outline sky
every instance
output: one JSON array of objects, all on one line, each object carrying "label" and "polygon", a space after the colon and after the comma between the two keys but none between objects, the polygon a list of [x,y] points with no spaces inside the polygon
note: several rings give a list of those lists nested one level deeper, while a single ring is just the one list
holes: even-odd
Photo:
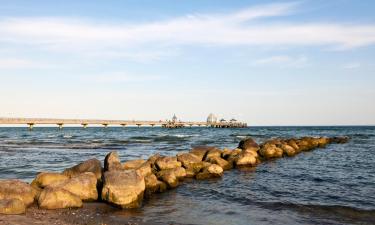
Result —
[{"label": "sky", "polygon": [[0,0],[0,117],[92,118],[105,119],[131,119],[150,120],[169,119],[175,114],[183,121],[204,121],[211,112],[224,119],[235,118],[252,125],[375,125],[375,0],[330,0],[275,1],[179,0],[107,0],[60,1],[34,0]]}]

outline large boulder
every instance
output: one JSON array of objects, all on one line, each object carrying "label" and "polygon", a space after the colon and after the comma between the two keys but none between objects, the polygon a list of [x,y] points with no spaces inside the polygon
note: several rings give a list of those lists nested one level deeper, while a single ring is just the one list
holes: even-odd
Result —
[{"label": "large boulder", "polygon": [[154,193],[160,192],[164,192],[167,188],[167,186],[165,182],[158,180],[155,174],[151,174],[145,177],[145,187],[146,185],[145,192],[146,196],[148,196]]},{"label": "large boulder", "polygon": [[105,158],[104,163],[104,170],[106,171],[117,170],[121,170],[123,169],[117,152],[115,151],[111,151],[113,152],[108,153]]},{"label": "large boulder", "polygon": [[211,163],[212,164],[216,164],[223,168],[223,170],[229,170],[233,168],[233,164],[224,159],[219,156],[215,156],[217,157],[210,157],[207,161]]},{"label": "large boulder", "polygon": [[70,179],[70,177],[66,175],[60,173],[50,172],[42,172],[37,175],[37,177],[32,181],[31,185],[38,188],[44,188],[49,185],[63,182]]},{"label": "large boulder", "polygon": [[330,139],[326,137],[321,137],[317,139],[317,140],[319,144],[318,148],[319,147],[322,148],[326,147],[326,145],[330,143]]},{"label": "large boulder", "polygon": [[177,155],[177,160],[183,164],[181,165],[185,167],[185,168],[189,167],[190,164],[197,163],[201,162],[200,158],[197,156],[193,154],[189,153],[181,153]]},{"label": "large boulder", "polygon": [[103,169],[101,163],[98,159],[93,158],[80,163],[70,168],[65,169],[63,172],[63,174],[69,176],[69,177],[73,177],[86,172],[90,172],[94,173],[96,178],[100,181],[102,176],[102,171]]},{"label": "large boulder", "polygon": [[7,215],[14,214],[21,214],[25,213],[26,209],[26,207],[23,201],[19,199],[15,198],[16,199],[0,199],[0,214],[9,214]]},{"label": "large boulder", "polygon": [[[33,203],[36,195],[36,191],[28,184],[19,180],[12,179],[9,179],[5,180],[0,180],[0,199],[18,199],[20,200],[27,206]],[[13,204],[14,203],[9,203],[9,204]]]},{"label": "large boulder", "polygon": [[173,157],[163,156],[165,157],[161,157],[156,160],[155,164],[159,170],[174,169],[174,168],[181,167],[181,162],[177,161],[177,157]]},{"label": "large boulder", "polygon": [[83,203],[80,197],[70,192],[59,187],[51,187],[47,186],[49,187],[44,188],[40,195],[39,194],[38,203],[39,207],[45,209],[54,209],[73,208],[77,208],[82,207]]},{"label": "large boulder", "polygon": [[261,156],[267,159],[274,158],[278,158],[282,157],[283,153],[283,150],[277,147],[276,146],[275,144],[271,144],[267,143],[268,144],[263,145],[259,152]]},{"label": "large boulder", "polygon": [[258,149],[259,151],[259,146],[253,139],[249,137],[250,138],[247,138],[243,140],[241,140],[238,146],[238,148],[242,149],[243,150],[253,149],[257,151]]},{"label": "large boulder", "polygon": [[70,192],[74,194],[84,201],[93,201],[98,199],[97,183],[97,179],[95,174],[91,172],[86,172],[75,176],[70,179],[60,183],[56,183],[49,186],[50,187],[56,187],[61,188]]},{"label": "large boulder", "polygon": [[104,173],[103,185],[102,194],[102,199],[116,206],[123,208],[136,208],[140,207],[142,202],[145,189],[145,181],[142,175],[138,172],[134,170],[126,170],[122,171],[116,170],[108,171]]},{"label": "large boulder", "polygon": [[289,146],[293,147],[296,153],[302,152],[301,151],[299,147],[296,142],[296,140],[292,139],[287,140],[286,142]]},{"label": "large boulder", "polygon": [[239,167],[244,167],[255,166],[257,163],[257,152],[256,152],[252,150],[247,150],[243,151],[236,157],[234,161],[236,166]]},{"label": "large boulder", "polygon": [[206,153],[206,154],[204,158],[205,161],[209,161],[212,157],[213,158],[221,157],[222,153],[223,152],[219,149],[215,149],[217,148],[210,150]]},{"label": "large boulder", "polygon": [[290,157],[295,155],[296,154],[297,154],[296,150],[291,146],[287,144],[282,144],[277,147],[281,148],[283,150],[283,154]]},{"label": "large boulder", "polygon": [[167,183],[168,187],[173,188],[177,187],[179,184],[179,180],[183,180],[186,176],[186,170],[182,167],[178,167],[176,168],[163,170],[158,172],[157,175],[158,178],[166,183]]},{"label": "large boulder", "polygon": [[195,146],[191,151],[190,149],[190,153],[197,156],[200,160],[200,161],[204,161],[203,160],[207,152],[211,150],[216,149],[216,147],[210,146]]},{"label": "large boulder", "polygon": [[202,172],[201,172],[196,175],[196,179],[200,180],[214,178],[221,177],[223,174],[223,169],[219,166],[215,164],[211,164],[210,166],[204,168]]},{"label": "large boulder", "polygon": [[208,167],[212,163],[201,161],[200,162],[194,163],[189,164],[185,171],[186,171],[186,177],[190,178],[194,178],[203,168]]},{"label": "large boulder", "polygon": [[123,169],[127,170],[131,169],[135,169],[138,168],[143,165],[146,161],[147,160],[141,159],[136,159],[134,160],[130,160],[122,164]]}]

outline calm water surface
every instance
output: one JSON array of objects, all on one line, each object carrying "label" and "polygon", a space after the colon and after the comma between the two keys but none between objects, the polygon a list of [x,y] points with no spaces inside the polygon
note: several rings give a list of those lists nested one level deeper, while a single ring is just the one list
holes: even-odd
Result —
[{"label": "calm water surface", "polygon": [[94,157],[103,160],[108,151],[117,150],[123,161],[140,157],[145,158],[157,152],[167,155],[174,155],[181,151],[188,151],[193,145],[214,145],[219,147],[235,148],[242,137],[250,136],[259,142],[276,137],[290,137],[311,135],[316,136],[340,136],[345,135],[351,137],[351,142],[341,145],[331,145],[326,148],[300,154],[291,158],[284,158],[264,163],[254,169],[226,171],[222,179],[203,181],[188,180],[176,189],[152,197],[144,202],[144,206],[140,209],[129,212],[125,210],[113,214],[120,219],[130,217],[139,221],[166,224],[322,224],[375,224],[375,127],[256,127],[240,129],[220,129],[198,128],[175,129],[149,128],[65,128],[61,130],[54,128],[35,128],[31,133],[25,128],[2,128],[0,130],[0,178],[17,178],[30,182],[38,171],[61,171],[82,161]]}]

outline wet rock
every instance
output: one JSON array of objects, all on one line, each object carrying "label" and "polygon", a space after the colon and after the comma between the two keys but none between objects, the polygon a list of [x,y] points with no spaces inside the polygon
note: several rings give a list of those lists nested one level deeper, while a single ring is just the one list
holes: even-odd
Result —
[{"label": "wet rock", "polygon": [[346,143],[348,142],[350,138],[346,136],[343,136],[339,137],[333,137],[328,140],[332,143],[334,143],[341,144]]},{"label": "wet rock", "polygon": [[252,149],[257,151],[258,149],[259,151],[259,145],[251,138],[247,138],[245,139],[240,141],[238,148],[243,150],[247,150]]},{"label": "wet rock", "polygon": [[123,169],[127,170],[130,169],[136,169],[142,166],[146,161],[147,160],[141,159],[137,159],[135,160],[131,160],[126,162],[122,164]]},{"label": "wet rock", "polygon": [[201,162],[189,164],[189,165],[186,169],[186,177],[191,178],[195,177],[203,168],[207,167],[212,164],[208,162],[205,162],[201,161]]},{"label": "wet rock", "polygon": [[185,168],[189,167],[190,164],[201,162],[201,160],[196,155],[189,153],[181,153],[177,155],[177,160],[183,164],[181,165],[185,167]]},{"label": "wet rock", "polygon": [[0,199],[18,199],[22,201],[25,205],[26,207],[33,203],[36,195],[36,191],[28,184],[19,180],[13,179],[8,179],[6,180],[0,180]]},{"label": "wet rock", "polygon": [[74,194],[84,201],[93,201],[98,199],[97,183],[97,179],[95,174],[91,172],[87,172],[77,175],[70,179],[63,182],[50,185],[49,187],[61,188]]},{"label": "wet rock", "polygon": [[37,177],[32,181],[31,185],[38,188],[44,188],[49,185],[59,183],[70,179],[68,176],[60,173],[50,172],[42,172],[37,175]]},{"label": "wet rock", "polygon": [[232,154],[233,150],[226,148],[224,148],[222,152],[221,157],[224,159],[228,159],[231,154]]},{"label": "wet rock", "polygon": [[93,158],[80,163],[77,165],[70,168],[64,170],[63,173],[65,175],[69,177],[73,177],[86,172],[91,172],[95,174],[96,179],[100,181],[102,176],[102,171],[103,169],[101,163],[98,159]]},{"label": "wet rock", "polygon": [[216,164],[223,168],[223,170],[229,170],[233,168],[233,164],[224,159],[219,156],[215,156],[217,157],[209,157],[211,158],[207,161],[212,164]]},{"label": "wet rock", "polygon": [[312,149],[309,142],[306,140],[300,139],[302,140],[297,140],[296,142],[298,146],[300,151],[308,151]]},{"label": "wet rock", "polygon": [[319,143],[318,147],[323,148],[330,143],[330,139],[326,137],[321,137],[317,139],[318,143]]},{"label": "wet rock", "polygon": [[212,157],[213,158],[221,157],[222,151],[219,149],[215,149],[217,148],[210,150],[206,153],[206,154],[204,158],[205,161],[209,161]]},{"label": "wet rock", "polygon": [[38,199],[38,204],[40,208],[47,209],[54,209],[73,208],[77,208],[82,207],[82,202],[81,198],[74,194],[68,191],[58,187],[50,187],[48,186],[42,191]]},{"label": "wet rock", "polygon": [[190,153],[197,156],[200,160],[200,161],[204,161],[203,160],[207,152],[211,150],[216,149],[216,147],[210,146],[198,146],[194,147],[191,151],[190,149]]},{"label": "wet rock", "polygon": [[242,153],[242,150],[237,148],[237,149],[232,150],[229,155],[226,159],[229,163],[234,164],[239,155]]},{"label": "wet rock", "polygon": [[140,207],[142,202],[145,189],[145,182],[143,176],[134,170],[126,170],[122,171],[116,170],[108,171],[104,173],[103,187],[102,192],[102,199],[116,206],[123,208],[136,208]]},{"label": "wet rock", "polygon": [[210,166],[204,168],[202,172],[201,172],[196,175],[196,179],[200,180],[214,178],[221,177],[223,174],[223,169],[219,166],[215,164],[211,164]]},{"label": "wet rock", "polygon": [[171,157],[163,156],[165,157],[161,157],[156,160],[155,164],[159,170],[173,169],[179,167],[181,167],[181,162],[177,161],[177,157]]},{"label": "wet rock", "polygon": [[259,151],[260,155],[263,157],[267,159],[274,158],[278,158],[282,157],[283,153],[283,150],[277,147],[275,146],[277,145],[266,143],[268,144],[263,145]]},{"label": "wet rock", "polygon": [[145,177],[145,192],[146,196],[148,196],[154,193],[161,192],[167,191],[166,190],[167,188],[167,184],[162,181],[158,180],[156,176],[157,175],[151,174]]},{"label": "wet rock", "polygon": [[139,167],[135,169],[140,174],[144,177],[146,177],[148,175],[152,174],[153,172],[151,165],[148,163],[146,162]]},{"label": "wet rock", "polygon": [[123,169],[117,152],[115,151],[113,151],[106,155],[104,162],[104,170],[106,171],[117,170],[121,170]]},{"label": "wet rock", "polygon": [[15,198],[16,199],[0,199],[0,214],[9,214],[7,215],[16,214],[21,214],[25,213],[26,209],[26,207],[23,201],[19,199]]},{"label": "wet rock", "polygon": [[186,176],[186,170],[182,167],[178,167],[176,168],[159,171],[157,174],[157,177],[161,180],[165,182],[170,188],[174,188],[178,186],[179,184],[178,180],[183,180]]},{"label": "wet rock", "polygon": [[299,147],[294,139],[290,139],[289,141],[288,139],[286,143],[290,146],[293,147],[296,153],[302,152],[301,151]]},{"label": "wet rock", "polygon": [[290,157],[295,155],[296,154],[296,150],[291,146],[287,144],[281,144],[280,146],[279,144],[279,148],[280,148],[283,150],[283,154],[288,156]]},{"label": "wet rock", "polygon": [[257,158],[257,153],[253,150],[248,150],[240,153],[236,158],[234,162],[237,167],[244,167],[255,166],[257,163],[256,156]]}]

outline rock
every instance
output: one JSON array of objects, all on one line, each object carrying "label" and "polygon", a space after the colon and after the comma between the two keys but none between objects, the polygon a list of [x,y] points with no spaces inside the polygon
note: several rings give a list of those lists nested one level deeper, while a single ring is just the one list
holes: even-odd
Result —
[{"label": "rock", "polygon": [[287,141],[287,144],[292,147],[293,147],[296,153],[302,152],[301,151],[299,147],[294,139],[291,139]]},{"label": "rock", "polygon": [[33,203],[36,195],[36,191],[28,184],[19,180],[12,179],[9,179],[5,180],[0,180],[0,199],[18,199],[22,201],[26,207]]},{"label": "rock", "polygon": [[186,177],[186,173],[185,169],[181,167],[176,167],[178,168],[163,170],[158,172],[157,175],[158,178],[166,183],[170,188],[174,188],[178,186],[179,184],[179,180],[181,180]]},{"label": "rock", "polygon": [[254,153],[253,152],[252,154],[253,150],[249,151],[245,151],[241,152],[235,160],[235,165],[238,167],[242,167],[255,166],[257,162],[256,157],[256,151],[254,155]]},{"label": "rock", "polygon": [[223,169],[219,166],[215,164],[211,164],[210,166],[204,168],[202,172],[201,172],[196,175],[196,179],[200,180],[214,178],[221,177],[223,174]]},{"label": "rock", "polygon": [[31,185],[35,187],[42,188],[44,188],[49,185],[58,183],[63,182],[70,179],[69,178],[67,175],[53,172],[42,172],[37,175],[37,177],[32,181]]},{"label": "rock", "polygon": [[306,140],[297,140],[296,142],[298,146],[300,151],[307,151],[312,149],[309,142]]},{"label": "rock", "polygon": [[162,192],[166,191],[167,187],[167,184],[157,179],[156,175],[152,174],[151,174],[145,177],[145,194],[148,196],[154,193],[161,192]]},{"label": "rock", "polygon": [[149,163],[146,162],[144,163],[139,167],[135,169],[140,174],[144,177],[153,173],[151,166]]},{"label": "rock", "polygon": [[190,152],[192,154],[197,156],[200,160],[200,161],[204,161],[203,160],[207,152],[210,150],[216,149],[216,147],[210,146],[197,146],[193,148]]},{"label": "rock", "polygon": [[95,174],[96,179],[100,181],[102,176],[102,171],[103,169],[101,163],[98,159],[92,158],[94,159],[90,159],[78,164],[78,165],[72,167],[64,170],[63,173],[65,175],[69,177],[73,177],[86,172],[91,172]]},{"label": "rock", "polygon": [[226,160],[233,165],[236,160],[238,157],[242,152],[242,150],[237,148],[237,149],[232,150],[229,156],[227,156]]},{"label": "rock", "polygon": [[209,161],[212,157],[213,158],[221,157],[222,151],[219,149],[215,149],[217,148],[210,150],[207,152],[205,157],[204,158],[205,161]]},{"label": "rock", "polygon": [[97,179],[95,174],[91,172],[85,172],[87,173],[82,173],[70,179],[60,183],[55,184],[51,184],[49,187],[61,188],[74,194],[84,201],[93,201],[98,199],[97,183]]},{"label": "rock", "polygon": [[330,143],[330,139],[326,137],[321,137],[317,139],[318,143],[319,143],[318,147],[322,148],[326,147],[326,145]]},{"label": "rock", "polygon": [[347,143],[349,141],[349,137],[345,136],[340,136],[342,137],[333,137],[328,140],[332,143],[334,143],[340,144]]},{"label": "rock", "polygon": [[15,198],[16,199],[0,199],[0,214],[7,214],[9,215],[14,214],[21,214],[25,213],[26,209],[26,207],[23,201],[19,199]]},{"label": "rock", "polygon": [[232,163],[227,161],[219,156],[215,156],[217,157],[212,157],[207,161],[210,162],[212,164],[216,164],[223,168],[223,170],[229,170],[233,168],[233,164]]},{"label": "rock", "polygon": [[224,148],[222,152],[221,157],[224,159],[228,159],[231,154],[232,154],[233,150],[225,148]]},{"label": "rock", "polygon": [[122,170],[122,166],[117,152],[115,151],[113,151],[106,155],[104,162],[104,171],[118,170]]},{"label": "rock", "polygon": [[240,141],[240,144],[239,142],[238,148],[244,150],[250,149],[254,149],[255,150],[256,148],[256,151],[259,150],[259,145],[251,138],[247,138],[245,139]]},{"label": "rock", "polygon": [[282,157],[283,153],[283,150],[277,147],[273,144],[266,144],[262,146],[262,147],[259,151],[260,155],[265,158],[267,159],[274,158],[278,158]]},{"label": "rock", "polygon": [[181,165],[185,167],[185,168],[189,167],[190,164],[195,163],[201,162],[201,161],[198,156],[195,155],[190,153],[181,153],[177,155],[177,160],[183,164]]},{"label": "rock", "polygon": [[203,168],[207,167],[212,164],[208,162],[205,162],[201,161],[201,162],[189,164],[189,165],[186,169],[186,177],[191,178],[195,177]]},{"label": "rock", "polygon": [[126,162],[122,164],[123,169],[127,170],[130,169],[136,169],[142,166],[146,161],[147,160],[141,159],[137,159],[135,160],[131,160]]},{"label": "rock", "polygon": [[40,208],[47,209],[54,209],[73,208],[77,208],[82,207],[83,204],[81,198],[76,195],[68,191],[58,187],[50,187],[48,186],[42,191],[38,199],[38,204]]},{"label": "rock", "polygon": [[170,157],[164,156],[166,157],[161,157],[156,160],[155,164],[159,170],[173,169],[174,168],[181,167],[181,162],[177,161],[177,157]]},{"label": "rock", "polygon": [[289,156],[294,156],[296,154],[296,150],[291,146],[287,144],[281,144],[279,147],[283,150],[283,154],[288,156],[291,157]]},{"label": "rock", "polygon": [[108,171],[104,173],[103,187],[102,192],[102,199],[116,206],[123,208],[136,208],[140,207],[142,202],[145,189],[145,181],[142,175],[134,170],[126,170],[122,171],[116,170]]}]

